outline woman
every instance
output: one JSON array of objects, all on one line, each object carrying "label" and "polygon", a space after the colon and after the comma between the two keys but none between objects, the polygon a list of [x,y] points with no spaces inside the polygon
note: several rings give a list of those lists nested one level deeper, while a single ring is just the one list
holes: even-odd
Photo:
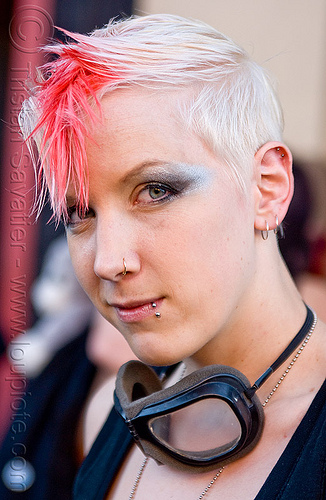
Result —
[{"label": "woman", "polygon": [[[215,411],[187,405],[188,413],[177,412],[175,423],[157,443],[152,432],[162,432],[153,417],[148,438],[140,437],[140,447],[132,446],[126,424],[114,411],[110,416],[83,465],[75,489],[75,498],[139,499],[220,498],[249,500],[325,497],[325,326],[307,310],[278,251],[277,235],[293,194],[292,155],[282,140],[282,115],[276,96],[264,71],[230,40],[203,23],[166,15],[130,19],[110,25],[87,36],[70,34],[73,42],[49,48],[58,57],[44,68],[44,77],[21,115],[22,129],[37,142],[41,161],[39,175],[43,186],[39,198],[43,204],[46,183],[55,217],[64,219],[71,256],[79,281],[101,314],[123,334],[137,357],[145,364],[157,366],[177,366],[166,382],[172,388],[163,393],[141,363],[122,369],[117,380],[116,407],[136,434],[142,432],[132,420],[133,394],[137,405],[148,404],[146,382],[155,387],[153,398],[169,398],[168,407],[185,387],[191,389],[216,364],[229,392],[236,391],[232,384],[246,386],[218,413],[223,431],[214,443]],[[258,379],[299,333],[299,337],[263,380]],[[247,409],[247,429],[241,421],[240,404]],[[164,465],[160,466],[151,458],[144,460],[141,448]],[[204,380],[199,401],[207,389]],[[228,437],[231,427],[236,430],[235,437]],[[134,395],[139,388],[141,400]],[[219,402],[227,399],[220,393]]]}]

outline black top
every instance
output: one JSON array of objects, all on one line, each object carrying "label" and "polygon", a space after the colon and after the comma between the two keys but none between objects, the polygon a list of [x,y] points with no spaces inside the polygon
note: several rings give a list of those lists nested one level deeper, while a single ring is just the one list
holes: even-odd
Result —
[{"label": "black top", "polygon": [[[289,443],[258,494],[254,500],[326,500],[326,381],[325,381],[291,439]],[[90,452],[84,461],[76,479],[74,489],[74,500],[103,500],[108,489],[132,442],[131,436],[124,422],[113,409],[92,447]]]},{"label": "black top", "polygon": [[32,486],[24,492],[10,491],[0,479],[0,500],[70,500],[72,496],[72,487],[79,465],[77,461],[76,438],[77,424],[94,376],[95,368],[87,359],[85,351],[85,344],[87,331],[58,352],[52,361],[38,377],[30,381],[23,399],[23,408],[17,412],[16,419],[12,423],[0,451],[0,474],[16,455],[20,455],[23,459],[9,468],[10,474],[19,478],[19,468],[26,459],[35,469],[35,480]]}]

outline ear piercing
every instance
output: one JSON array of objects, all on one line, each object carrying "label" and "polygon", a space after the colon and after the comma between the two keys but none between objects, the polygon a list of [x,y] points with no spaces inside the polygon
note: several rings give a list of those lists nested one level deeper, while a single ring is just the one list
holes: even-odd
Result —
[{"label": "ear piercing", "polygon": [[[159,312],[155,312],[155,316],[158,318],[162,317],[161,316],[161,313]],[[156,308],[157,306],[155,302],[151,302],[153,303],[151,304],[153,308]]]},{"label": "ear piercing", "polygon": [[281,222],[279,225],[279,220],[277,215],[275,216],[276,226],[274,230],[274,233],[279,235],[277,236],[282,239],[283,237],[284,239],[284,232],[283,227]]},{"label": "ear piercing", "polygon": [[127,268],[126,263],[124,257],[123,259],[123,270],[122,274],[124,277],[127,273]]},{"label": "ear piercing", "polygon": [[[284,157],[286,155],[283,153],[281,153],[281,157]],[[278,147],[276,149],[277,151],[281,151],[279,150],[282,148]]]},{"label": "ear piercing", "polygon": [[268,238],[269,225],[267,221],[265,220],[266,229],[261,231],[261,235],[263,240],[267,240]]},{"label": "ear piercing", "polygon": [[[276,228],[275,226],[274,230],[274,234],[278,234],[279,238],[284,238],[284,232],[283,227],[281,222],[279,225],[279,220],[277,214],[275,217]],[[261,231],[261,235],[264,241],[268,239],[269,225],[267,221],[265,220],[266,229]]]}]

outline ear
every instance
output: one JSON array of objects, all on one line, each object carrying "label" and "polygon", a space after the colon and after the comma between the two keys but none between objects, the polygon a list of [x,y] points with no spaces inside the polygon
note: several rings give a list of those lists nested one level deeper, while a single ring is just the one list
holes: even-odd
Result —
[{"label": "ear", "polygon": [[284,144],[277,142],[268,142],[261,147],[255,155],[255,169],[257,185],[256,218],[255,216],[255,229],[262,231],[266,229],[266,222],[271,230],[276,228],[276,218],[277,216],[279,225],[284,218],[288,209],[293,193],[292,155],[288,148]]}]

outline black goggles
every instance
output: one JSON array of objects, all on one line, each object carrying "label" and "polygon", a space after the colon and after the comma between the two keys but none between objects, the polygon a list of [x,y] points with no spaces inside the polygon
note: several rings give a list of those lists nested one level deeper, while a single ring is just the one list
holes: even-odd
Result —
[{"label": "black goggles", "polygon": [[[179,469],[194,472],[216,469],[248,453],[257,443],[261,435],[264,423],[264,411],[256,392],[267,379],[295,350],[303,342],[315,325],[316,317],[308,307],[305,323],[286,349],[252,386],[244,375],[236,369],[222,365],[211,365],[194,372],[184,378],[171,387],[163,388],[162,382],[153,369],[139,361],[131,361],[123,365],[118,372],[114,397],[115,408],[124,420],[138,445],[145,455],[154,458],[158,463],[170,465]],[[202,414],[206,415],[203,422]]]}]

